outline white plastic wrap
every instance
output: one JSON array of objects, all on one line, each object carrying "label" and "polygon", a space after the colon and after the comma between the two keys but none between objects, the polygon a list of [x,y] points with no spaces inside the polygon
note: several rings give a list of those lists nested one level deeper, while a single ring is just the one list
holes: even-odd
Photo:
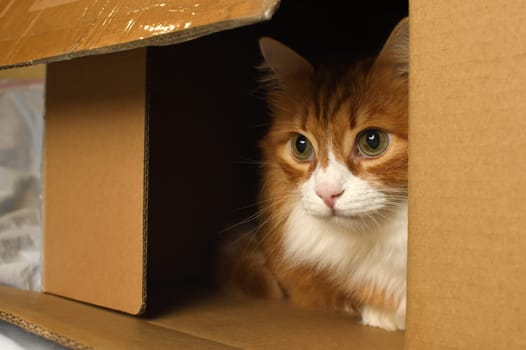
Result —
[{"label": "white plastic wrap", "polygon": [[41,208],[41,196],[42,190],[41,179],[43,130],[44,92],[44,82],[30,82],[0,81],[0,283],[23,289],[40,290],[41,284],[41,251],[42,243]]}]

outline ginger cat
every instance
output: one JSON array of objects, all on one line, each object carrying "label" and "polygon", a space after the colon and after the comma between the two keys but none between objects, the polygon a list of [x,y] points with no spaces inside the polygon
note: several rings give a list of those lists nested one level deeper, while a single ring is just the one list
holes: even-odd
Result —
[{"label": "ginger cat", "polygon": [[405,328],[406,284],[408,122],[408,67],[409,25],[406,17],[395,27],[376,59],[361,61],[339,72],[326,67],[314,68],[310,63],[285,46],[269,38],[260,39],[260,48],[270,74],[267,95],[272,114],[270,130],[261,143],[263,158],[263,182],[260,195],[258,226],[255,232],[238,234],[223,247],[220,266],[220,278],[224,284],[235,287],[250,295],[274,298],[288,297],[294,303],[308,307],[360,314],[363,324],[397,331]]}]

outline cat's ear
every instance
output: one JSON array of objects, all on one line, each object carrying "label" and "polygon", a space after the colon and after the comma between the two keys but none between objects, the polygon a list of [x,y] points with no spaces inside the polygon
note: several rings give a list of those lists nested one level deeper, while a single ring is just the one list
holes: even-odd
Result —
[{"label": "cat's ear", "polygon": [[387,65],[393,68],[396,75],[402,77],[407,77],[409,70],[409,18],[405,16],[395,27],[388,38],[376,60],[376,65]]},{"label": "cat's ear", "polygon": [[287,85],[289,82],[310,77],[315,69],[313,67],[308,61],[292,50],[278,41],[267,37],[263,37],[259,41],[260,50],[265,60],[265,64],[270,70],[280,83]]}]

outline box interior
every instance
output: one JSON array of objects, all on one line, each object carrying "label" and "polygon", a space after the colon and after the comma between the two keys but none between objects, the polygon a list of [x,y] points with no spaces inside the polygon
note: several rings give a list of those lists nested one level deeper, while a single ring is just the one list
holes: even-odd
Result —
[{"label": "box interior", "polygon": [[350,348],[358,350],[385,350],[404,349],[404,334],[400,332],[388,332],[374,328],[361,326],[344,315],[314,312],[295,307],[284,301],[269,301],[221,295],[207,292],[183,291],[178,288],[155,289],[151,313],[140,318],[122,314],[46,294],[26,292],[0,286],[0,318],[73,349],[167,349],[253,349],[257,350],[276,349],[335,349]]},{"label": "box interior", "polygon": [[392,333],[360,326],[356,320],[346,316],[307,311],[286,303],[225,296],[217,292],[213,283],[214,260],[218,241],[224,229],[249,217],[253,212],[259,186],[259,159],[258,140],[265,134],[269,121],[263,91],[258,83],[261,73],[256,69],[262,61],[257,42],[260,36],[271,36],[288,45],[315,64],[323,59],[342,56],[357,59],[377,52],[396,23],[407,14],[407,1],[398,1],[379,8],[374,2],[366,6],[340,1],[321,4],[314,1],[284,1],[272,21],[220,33],[173,46],[148,48],[147,63],[149,154],[148,191],[148,303],[143,319],[152,323],[241,348],[339,348],[348,342],[358,349],[402,349],[404,345],[403,332]]},{"label": "box interior", "polygon": [[407,14],[407,1],[393,1],[388,4],[376,2],[366,4],[342,1],[323,2],[291,0],[284,2],[271,21],[238,29],[216,33],[206,37],[173,46],[148,48],[147,60],[149,144],[148,285],[210,285],[216,242],[225,228],[245,220],[254,212],[258,188],[259,151],[257,146],[269,123],[263,90],[257,81],[262,75],[256,68],[262,61],[258,46],[258,37],[270,36],[286,44],[315,64],[321,60],[333,57],[347,57],[351,60],[377,53],[395,24]]}]

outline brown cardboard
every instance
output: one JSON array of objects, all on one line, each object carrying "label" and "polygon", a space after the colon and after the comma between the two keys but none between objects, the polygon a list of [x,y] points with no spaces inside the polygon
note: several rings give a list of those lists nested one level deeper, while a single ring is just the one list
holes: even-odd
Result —
[{"label": "brown cardboard", "polygon": [[[255,146],[256,134],[247,134],[241,143],[236,137],[256,122],[255,113],[263,113],[265,109],[244,107],[247,75],[260,60],[256,45],[259,31],[220,35],[172,48],[141,49],[102,55],[95,55],[154,44],[176,43],[212,32],[270,18],[276,6],[277,1],[169,1],[145,5],[138,1],[107,1],[103,4],[77,0],[37,0],[28,3],[5,0],[0,15],[0,31],[5,34],[0,40],[0,66],[4,67],[49,61],[46,118],[45,191],[44,294],[26,292],[0,287],[0,317],[59,343],[78,349],[173,349],[270,348],[341,349],[349,346],[355,349],[402,349],[405,335],[361,326],[348,316],[307,311],[282,302],[227,297],[215,294],[193,292],[181,293],[175,288],[149,291],[149,308],[145,317],[138,318],[49,295],[53,294],[134,314],[143,312],[146,306],[147,272],[149,282],[180,284],[192,287],[195,278],[205,283],[213,236],[225,213],[240,199],[254,199],[255,174],[230,174],[232,159],[238,160],[238,148]],[[177,193],[186,208],[175,207],[170,193]],[[290,19],[283,24],[281,32],[288,33]],[[91,56],[68,61],[58,61],[85,55]],[[188,148],[197,135],[199,143]],[[195,156],[209,159],[196,163]],[[180,132],[174,138],[172,129]],[[248,77],[255,84],[256,76]]]},{"label": "brown cardboard", "polygon": [[[150,348],[171,348],[338,349],[350,347],[357,349],[402,349],[405,335],[363,327],[347,316],[306,311],[286,303],[224,297],[216,294],[180,294],[174,289],[165,289],[158,293],[149,288],[147,317],[137,318],[52,296],[48,293],[134,314],[144,311],[147,281],[189,286],[207,281],[206,268],[213,257],[209,253],[216,227],[223,224],[221,211],[230,211],[239,199],[254,201],[256,166],[250,173],[230,174],[229,165],[241,159],[236,152],[241,148],[256,146],[256,136],[245,131],[260,124],[255,114],[264,114],[264,107],[246,108],[246,94],[254,93],[255,88],[246,89],[246,80],[256,85],[255,67],[260,61],[256,43],[261,31],[224,33],[169,48],[154,48],[95,56],[49,64],[48,80],[45,179],[45,214],[44,295],[0,288],[0,317],[58,342],[77,348],[117,349]],[[26,26],[26,34],[10,32],[8,39],[18,36],[16,45],[6,48],[7,65],[23,65],[33,61],[53,61],[156,43],[177,42],[213,30],[268,17],[274,7],[274,2],[219,1],[209,2],[204,15],[211,23],[168,34],[156,33],[142,41],[129,41],[119,19],[120,13],[97,5],[101,15],[79,41],[75,36],[84,30],[83,21],[91,15],[90,9],[80,14],[76,6],[84,1],[36,0],[34,11],[42,11],[36,18],[16,10],[28,5],[10,1],[0,14],[19,19],[22,26],[28,18],[38,24]],[[199,204],[175,212],[171,194],[175,188],[184,203]],[[158,23],[156,15],[141,9],[138,16],[142,23]],[[52,29],[44,24],[56,26],[80,17],[80,26]],[[259,4],[256,14],[247,21],[243,12],[255,3]],[[289,34],[290,18],[281,22],[280,33]],[[170,9],[182,2],[156,6],[153,10]],[[207,161],[196,164],[192,159],[208,157]],[[309,48],[313,46],[308,35],[303,33]],[[200,143],[188,148],[197,135]],[[172,129],[183,130],[174,138]],[[56,43],[69,45],[64,51]],[[241,143],[237,136],[247,133]],[[142,4],[127,2],[132,8]],[[392,26],[384,23],[386,33]],[[105,2],[110,8],[116,3]],[[153,28],[165,29],[165,24]]]},{"label": "brown cardboard", "polygon": [[128,316],[45,294],[22,291],[0,286],[0,318],[18,325],[29,331],[74,349],[157,349],[161,350],[178,349],[235,349],[232,347],[172,329],[155,325],[134,317]]},{"label": "brown cardboard", "polygon": [[[45,336],[49,334],[59,334],[67,339],[78,348],[109,349],[223,349],[323,349],[390,350],[403,348],[403,332],[389,332],[361,326],[345,315],[307,311],[293,306],[285,302],[235,298],[191,292],[182,295],[172,288],[156,292],[157,300],[162,302],[161,309],[146,318],[137,318],[120,314],[56,297],[0,287],[0,319],[24,320],[28,329]],[[174,304],[174,295],[179,296],[178,302]]]},{"label": "brown cardboard", "polygon": [[190,292],[180,293],[173,289],[154,291],[156,303],[162,304],[162,311],[153,313],[154,316],[148,319],[149,323],[165,327],[245,349],[265,350],[270,349],[282,350],[295,349],[311,349],[400,350],[404,347],[404,332],[388,332],[374,328],[361,326],[355,318],[342,314],[317,312],[297,307],[285,301],[265,300]]},{"label": "brown cardboard", "polygon": [[45,65],[36,65],[30,66],[25,67],[6,70],[0,70],[0,80],[5,79],[12,79],[35,80],[40,80],[45,78]]},{"label": "brown cardboard", "polygon": [[[455,4],[417,0],[411,1],[410,146],[410,217],[407,333],[405,349],[517,349],[526,347],[525,278],[524,197],[526,162],[521,151],[526,147],[524,114],[526,33],[522,0],[483,2],[472,0]],[[148,208],[144,162],[148,148],[145,110],[147,85],[154,80],[145,79],[145,50],[51,64],[48,101],[50,120],[48,135],[48,157],[46,177],[46,201],[53,202],[46,211],[45,289],[50,292],[133,313],[143,311],[145,293],[145,215]],[[102,348],[175,348],[314,348],[401,349],[404,345],[404,333],[389,333],[359,326],[344,316],[313,313],[282,303],[226,298],[216,295],[191,298],[169,289],[152,295],[152,309],[142,320],[51,296],[0,288],[0,316],[13,322],[39,326],[37,332],[65,337],[75,345]],[[29,3],[3,0],[0,12],[0,25],[15,25],[11,17],[21,21],[18,30],[1,29],[1,65],[8,66],[123,49],[132,46],[183,40],[229,25],[245,23],[268,16],[260,2],[255,15],[249,8],[254,2],[221,0],[203,3],[203,13],[197,31],[173,29],[167,24],[187,20],[189,2],[175,2],[144,8],[132,2],[99,7],[98,18],[79,1],[40,0]],[[172,251],[158,239],[155,244],[165,248],[161,256],[150,252],[161,268],[160,279],[172,268],[163,258],[171,252],[196,252],[191,232],[183,233]],[[80,26],[53,28],[61,21],[45,23],[47,18],[61,18],[65,12],[81,18]],[[189,91],[184,84],[176,87],[180,100],[207,105],[210,92],[200,101],[183,95]],[[200,256],[188,254],[171,271],[184,272]],[[187,103],[174,108],[174,116],[197,117]],[[86,209],[95,214],[99,221],[83,222]],[[124,15],[135,4],[140,21]],[[147,24],[154,28],[144,41],[139,36]],[[207,117],[229,118],[227,109]],[[156,15],[170,8],[169,22]],[[219,78],[214,75],[202,75],[197,83]],[[76,189],[74,193],[61,191],[65,187]],[[89,17],[92,27],[82,26]],[[129,33],[125,29],[130,22],[133,26]],[[75,104],[75,113],[67,112]]]},{"label": "brown cardboard", "polygon": [[453,4],[439,1],[411,1],[410,162],[410,215],[407,335],[407,349],[522,349],[526,347],[526,259],[525,218],[526,157],[523,151],[526,147],[526,103],[526,14],[523,0],[481,2],[473,0]]},{"label": "brown cardboard", "polygon": [[43,264],[43,287],[44,291],[132,313],[139,313],[145,305],[145,233],[143,228],[146,214],[144,208],[147,201],[145,194],[145,149],[146,50],[140,49],[126,52],[49,64],[48,69],[46,108],[44,188],[45,234]]},{"label": "brown cardboard", "polygon": [[277,7],[278,0],[174,0],[152,1],[109,0],[103,2],[84,0],[34,0],[30,1],[0,0],[0,9],[0,67],[8,67],[61,60],[81,56],[104,53],[158,44],[169,44],[188,40],[214,32],[249,24],[270,18]]}]

